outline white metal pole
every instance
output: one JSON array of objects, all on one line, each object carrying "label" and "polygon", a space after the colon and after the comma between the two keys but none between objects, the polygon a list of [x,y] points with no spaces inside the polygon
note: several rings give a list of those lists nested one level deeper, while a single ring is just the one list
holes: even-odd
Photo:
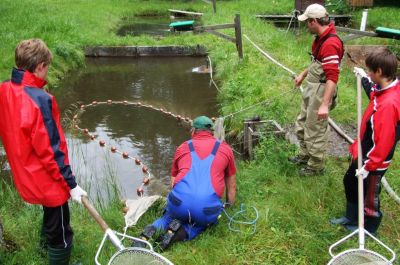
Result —
[{"label": "white metal pole", "polygon": [[[364,207],[363,176],[358,174],[358,215],[359,235],[359,248],[364,249],[365,242],[364,221]],[[362,100],[361,89],[362,91],[361,84],[361,77],[357,75],[357,120],[358,128],[357,132],[358,144],[358,170],[362,169],[362,158],[361,137],[360,133],[361,125],[361,118]]]}]

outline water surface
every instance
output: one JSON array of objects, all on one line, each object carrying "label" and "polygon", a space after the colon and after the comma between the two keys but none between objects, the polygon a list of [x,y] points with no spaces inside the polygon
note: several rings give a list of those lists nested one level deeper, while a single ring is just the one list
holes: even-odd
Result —
[{"label": "water surface", "polygon": [[[195,57],[163,58],[144,57],[140,58],[88,58],[86,68],[68,75],[60,86],[59,93],[55,96],[64,115],[71,110],[73,105],[86,104],[96,101],[116,100],[138,101],[165,109],[179,115],[193,118],[200,115],[217,116],[215,88],[209,85],[209,75],[192,73],[192,68],[206,64],[206,59]],[[188,129],[180,124],[174,119],[154,110],[126,105],[100,105],[87,109],[80,118],[80,128],[87,128],[91,134],[122,151],[126,151],[132,156],[140,158],[149,168],[155,179],[145,192],[149,194],[161,194],[167,192],[167,185],[169,181],[169,172],[175,149],[184,141],[190,138]],[[136,189],[142,181],[141,169],[130,159],[123,159],[120,155],[112,153],[107,148],[102,148],[95,142],[89,140],[87,136],[75,132],[71,129],[67,129],[66,134],[68,139],[71,164],[78,179],[88,182],[92,193],[101,196],[106,196],[112,184],[111,176],[115,176],[123,197],[130,198],[136,197]]]}]

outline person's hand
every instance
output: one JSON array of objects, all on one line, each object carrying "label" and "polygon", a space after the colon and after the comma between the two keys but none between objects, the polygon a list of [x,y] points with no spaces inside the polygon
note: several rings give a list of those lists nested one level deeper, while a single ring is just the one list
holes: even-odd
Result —
[{"label": "person's hand", "polygon": [[87,192],[82,189],[78,184],[76,187],[70,190],[70,193],[72,200],[81,204],[82,204],[81,196],[87,196]]},{"label": "person's hand", "polygon": [[321,104],[320,108],[318,109],[317,118],[319,120],[327,119],[328,117],[329,111],[329,107],[324,104]]},{"label": "person's hand", "polygon": [[368,77],[368,75],[367,74],[363,68],[355,67],[354,66],[353,72],[355,73],[356,77],[359,76],[362,78],[364,77]]},{"label": "person's hand", "polygon": [[300,87],[300,86],[302,83],[305,77],[304,78],[303,74],[300,74],[294,78],[295,87]]},{"label": "person's hand", "polygon": [[369,173],[369,171],[367,171],[364,167],[364,165],[361,169],[357,170],[356,171],[356,177],[358,176],[362,176],[363,179],[367,178],[367,177]]}]

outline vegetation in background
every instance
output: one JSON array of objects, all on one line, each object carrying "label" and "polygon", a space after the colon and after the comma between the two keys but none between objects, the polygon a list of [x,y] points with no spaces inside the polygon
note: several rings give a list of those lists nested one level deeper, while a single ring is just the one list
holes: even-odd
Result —
[{"label": "vegetation in background", "polygon": [[[131,0],[61,1],[41,0],[23,1],[3,0],[0,6],[1,39],[0,54],[0,80],[8,79],[14,62],[14,48],[20,40],[35,37],[42,38],[54,53],[54,60],[49,74],[50,89],[58,94],[57,85],[69,70],[84,66],[84,47],[100,45],[190,45],[199,44],[207,47],[216,70],[215,77],[220,85],[219,99],[222,116],[263,100],[275,98],[270,104],[260,106],[227,120],[232,131],[238,133],[242,127],[242,119],[256,115],[269,119],[274,119],[283,124],[289,124],[294,121],[301,100],[299,93],[293,90],[293,83],[289,74],[268,61],[243,38],[245,58],[240,62],[233,44],[211,35],[185,33],[172,35],[161,39],[146,35],[134,37],[130,36],[119,37],[115,34],[124,19],[135,15],[166,14],[168,8],[205,12],[201,22],[206,25],[232,22],[235,14],[240,13],[243,33],[278,60],[296,72],[303,70],[309,63],[308,52],[313,38],[303,26],[298,33],[277,28],[266,22],[255,18],[254,14],[290,14],[294,7],[294,0],[261,1],[255,0],[217,1],[217,14],[213,13],[212,6],[200,1],[149,1]],[[326,175],[316,178],[300,178],[297,174],[297,168],[287,163],[287,156],[294,153],[296,148],[282,140],[265,136],[256,152],[256,160],[251,162],[240,162],[238,172],[238,205],[228,210],[231,215],[239,209],[241,202],[258,208],[260,215],[256,233],[252,235],[230,232],[227,226],[227,219],[224,215],[218,224],[194,241],[176,245],[164,254],[177,264],[325,264],[329,259],[328,246],[348,233],[342,229],[329,225],[328,220],[343,213],[344,194],[341,180],[348,164],[347,158],[328,158]],[[45,254],[38,246],[42,214],[39,206],[28,205],[22,202],[9,181],[0,180],[0,218],[3,223],[7,245],[0,248],[0,264],[46,264]],[[73,251],[73,260],[93,265],[95,252],[102,238],[102,232],[82,207],[72,204],[72,224],[75,230],[75,247]],[[351,69],[344,64],[339,85],[339,104],[331,116],[343,125],[355,124],[355,80]],[[384,217],[379,236],[383,241],[400,253],[399,207],[383,190],[382,199]],[[97,200],[96,206],[112,228],[121,231],[124,224],[116,184],[111,182],[109,188],[110,202],[106,205]],[[368,26],[371,30],[379,26],[400,28],[400,13],[398,7],[377,7],[369,10]],[[129,233],[134,235],[162,213],[162,204],[158,204],[149,211]],[[393,188],[400,194],[399,163],[398,151],[387,177]],[[399,50],[398,41],[374,38],[361,38],[349,44],[376,44],[391,45],[394,50]],[[355,28],[360,22],[362,9],[352,12]],[[227,34],[233,36],[233,30],[222,30]],[[107,253],[112,254],[114,249],[109,247]],[[110,176],[118,173],[110,169]],[[3,175],[9,175],[9,171],[2,171]],[[283,92],[288,92],[283,96],[278,96]]]}]

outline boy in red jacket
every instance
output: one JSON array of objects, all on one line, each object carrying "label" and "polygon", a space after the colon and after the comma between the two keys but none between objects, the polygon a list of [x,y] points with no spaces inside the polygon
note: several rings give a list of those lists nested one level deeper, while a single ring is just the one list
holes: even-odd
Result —
[{"label": "boy in red jacket", "polygon": [[[380,200],[379,196],[381,189],[381,180],[389,166],[394,153],[397,142],[400,138],[400,81],[396,78],[397,64],[397,57],[386,48],[379,48],[366,57],[366,65],[368,69],[368,77],[363,69],[355,67],[355,73],[362,77],[362,83],[366,93],[370,100],[369,104],[364,113],[362,120],[360,133],[362,150],[363,166],[357,173],[364,178],[364,195],[365,229],[371,233],[375,233],[379,227],[382,217],[382,213],[380,210]],[[349,147],[352,158],[352,162],[343,180],[347,202],[346,207],[346,215],[341,218],[332,220],[331,223],[344,225],[348,230],[354,230],[357,228],[358,208],[358,196],[356,172],[357,166],[357,140]]]},{"label": "boy in red jacket", "polygon": [[11,80],[3,82],[0,87],[0,137],[4,146],[11,169],[16,188],[23,199],[29,203],[42,205],[44,213],[42,231],[46,238],[48,247],[50,265],[68,265],[72,246],[73,232],[70,226],[70,217],[68,203],[70,197],[81,204],[81,196],[87,196],[86,192],[78,186],[69,164],[68,153],[65,137],[60,124],[60,114],[55,98],[42,88],[47,84],[45,80],[52,58],[52,54],[44,42],[40,38],[21,41],[17,46],[15,52],[15,60],[17,68],[13,68]]}]

